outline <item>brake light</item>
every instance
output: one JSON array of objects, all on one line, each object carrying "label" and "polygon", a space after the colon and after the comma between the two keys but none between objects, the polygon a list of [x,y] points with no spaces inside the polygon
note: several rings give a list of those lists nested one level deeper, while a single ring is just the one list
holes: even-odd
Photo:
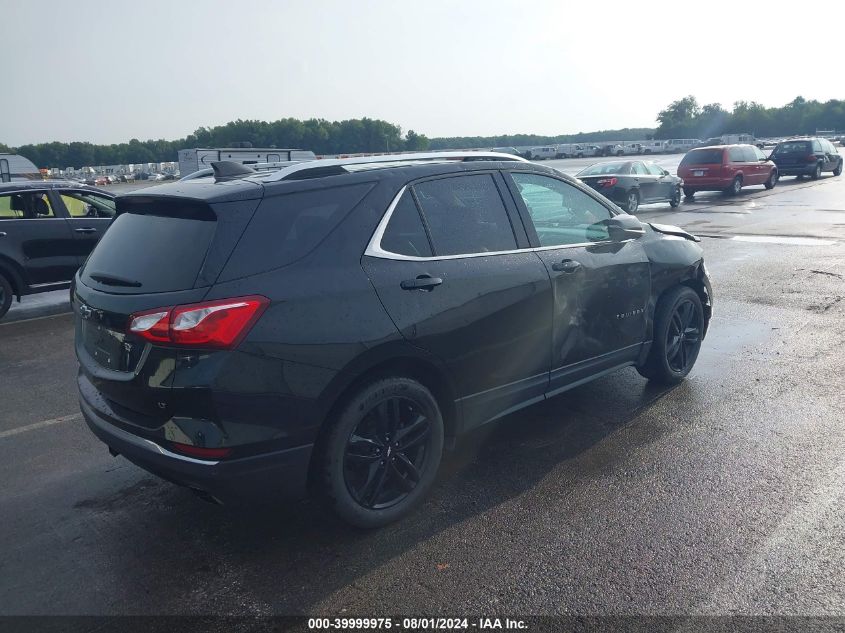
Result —
[{"label": "brake light", "polygon": [[181,346],[232,349],[242,340],[270,303],[268,298],[261,296],[248,296],[152,310],[130,315],[128,332],[151,342],[163,343]]},{"label": "brake light", "polygon": [[817,156],[814,154],[808,154],[805,158],[806,162],[810,163],[818,161],[817,160]]},{"label": "brake light", "polygon": [[170,444],[174,450],[183,454],[203,459],[217,459],[229,456],[232,452],[232,448],[212,448],[200,447],[192,445],[173,442]]},{"label": "brake light", "polygon": [[596,181],[598,185],[605,188],[617,185],[618,180],[615,176],[610,178],[603,178]]}]

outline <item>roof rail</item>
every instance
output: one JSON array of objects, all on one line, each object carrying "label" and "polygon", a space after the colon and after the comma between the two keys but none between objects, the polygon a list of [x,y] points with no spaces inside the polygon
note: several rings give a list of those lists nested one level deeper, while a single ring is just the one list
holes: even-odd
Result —
[{"label": "roof rail", "polygon": [[359,165],[371,165],[376,169],[379,163],[385,163],[384,167],[398,166],[404,163],[462,161],[484,160],[491,161],[512,161],[529,162],[522,158],[508,154],[484,151],[471,151],[467,152],[452,151],[448,152],[430,152],[372,156],[338,159],[322,159],[301,162],[281,169],[261,178],[261,182],[274,182],[284,180],[296,175],[307,178],[309,171],[314,171],[314,175],[335,173],[355,170],[346,170],[346,166]]}]

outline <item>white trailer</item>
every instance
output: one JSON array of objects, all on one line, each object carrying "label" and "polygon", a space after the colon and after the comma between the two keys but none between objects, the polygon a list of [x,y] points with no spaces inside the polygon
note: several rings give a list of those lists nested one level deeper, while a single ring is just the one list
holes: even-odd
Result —
[{"label": "white trailer", "polygon": [[306,150],[294,149],[259,148],[216,148],[210,149],[195,148],[178,150],[179,173],[183,177],[202,169],[211,168],[211,163],[219,161],[232,161],[248,165],[252,164],[273,163],[296,160],[312,160],[316,158],[314,152]]},{"label": "white trailer", "polygon": [[20,155],[12,154],[0,153],[0,183],[24,180],[40,180],[44,178],[38,168],[28,159]]}]

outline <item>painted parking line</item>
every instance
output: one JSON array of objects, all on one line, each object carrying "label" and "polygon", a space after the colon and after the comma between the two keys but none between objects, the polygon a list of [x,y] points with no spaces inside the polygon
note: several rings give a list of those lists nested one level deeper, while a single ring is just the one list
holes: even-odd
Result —
[{"label": "painted parking line", "polygon": [[74,414],[68,415],[51,419],[45,420],[16,428],[0,432],[0,439],[2,439],[30,431],[39,429],[51,426],[65,422],[74,421],[82,418],[82,413],[76,413]]}]

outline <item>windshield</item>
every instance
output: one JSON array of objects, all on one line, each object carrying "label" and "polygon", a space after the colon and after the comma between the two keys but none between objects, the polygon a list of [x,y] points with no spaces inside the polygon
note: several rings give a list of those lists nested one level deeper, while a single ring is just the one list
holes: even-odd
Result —
[{"label": "windshield", "polygon": [[591,166],[581,171],[577,176],[587,176],[613,174],[630,174],[631,162],[613,162],[611,163],[599,163]]},{"label": "windshield", "polygon": [[722,164],[723,150],[720,148],[715,148],[713,149],[705,149],[693,150],[687,153],[681,161],[680,165],[693,165],[716,164]]}]

